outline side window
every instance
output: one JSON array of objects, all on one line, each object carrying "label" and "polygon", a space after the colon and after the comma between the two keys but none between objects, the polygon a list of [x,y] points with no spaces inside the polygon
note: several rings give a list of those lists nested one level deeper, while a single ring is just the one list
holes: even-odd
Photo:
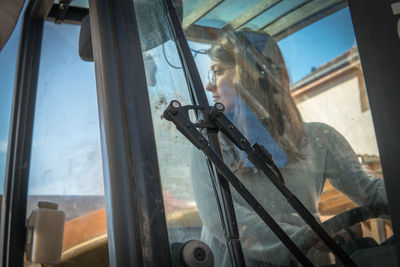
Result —
[{"label": "side window", "polygon": [[10,123],[14,84],[15,72],[18,49],[18,41],[20,30],[20,23],[18,23],[15,28],[9,40],[0,52],[0,82],[1,86],[0,95],[0,191],[1,197],[4,193],[4,179],[6,168],[6,163],[8,143],[9,127]]},{"label": "side window", "polygon": [[93,62],[85,62],[79,56],[78,50],[80,26],[65,23],[57,24],[45,20],[44,26],[34,122],[28,194],[28,206],[27,217],[37,206],[39,201],[46,201],[58,204],[59,209],[64,211],[66,215],[64,232],[62,261],[68,261],[72,257],[80,255],[82,262],[87,255],[83,253],[91,249],[100,256],[93,261],[108,265],[107,240],[107,227],[106,222],[99,123],[94,68]]}]

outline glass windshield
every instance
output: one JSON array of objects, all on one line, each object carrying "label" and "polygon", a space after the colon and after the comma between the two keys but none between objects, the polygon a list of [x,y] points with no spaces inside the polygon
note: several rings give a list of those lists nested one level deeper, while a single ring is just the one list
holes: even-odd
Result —
[{"label": "glass windshield", "polygon": [[[329,233],[337,244],[361,266],[371,265],[396,266],[396,258],[379,156],[359,58],[349,13],[343,0],[316,1],[235,1],[196,1],[182,0],[175,3],[210,104],[223,103],[225,114],[252,144],[259,143],[268,151],[282,175],[285,185]],[[90,244],[88,248],[103,248],[101,263],[106,261],[106,233],[97,110],[92,63],[86,63],[77,58],[78,26],[46,23],[43,40],[52,44],[42,51],[30,176],[30,209],[36,206],[37,200],[47,200],[58,203],[67,213],[64,246],[64,260],[80,245]],[[203,153],[192,145],[162,114],[172,100],[179,100],[183,106],[192,104],[191,89],[187,84],[181,59],[171,31],[163,1],[134,0],[143,54],[160,170],[173,266],[181,266],[181,250],[189,240],[199,240],[208,245],[214,256],[214,266],[233,266],[226,243],[230,241],[223,227],[211,177],[212,172]],[[340,261],[322,241],[313,235],[310,228],[265,175],[223,134],[218,135],[223,161],[309,259],[316,266],[340,265]],[[243,252],[247,266],[298,266],[296,259],[235,189],[231,188]],[[345,212],[356,207],[364,207],[351,213]]]},{"label": "glass windshield", "polygon": [[[267,150],[283,177],[284,184],[327,231],[338,245],[360,266],[397,266],[392,227],[387,209],[385,188],[368,100],[350,17],[344,0],[313,1],[297,0],[226,0],[198,1],[182,0],[175,3],[210,104],[223,103],[227,117],[252,144],[258,143]],[[83,62],[78,56],[78,26],[45,22],[40,67],[30,174],[28,213],[36,207],[38,201],[56,202],[66,213],[67,220],[64,232],[63,259],[66,264],[73,264],[71,258],[91,250],[97,255],[88,261],[97,266],[108,265],[107,242],[99,131],[93,63]],[[163,0],[134,0],[144,61],[159,163],[173,266],[182,266],[182,249],[189,240],[199,240],[208,245],[214,256],[214,266],[233,266],[227,245],[231,240],[224,230],[212,178],[213,173],[203,153],[192,145],[162,114],[172,100],[179,100],[183,106],[192,104],[192,94],[168,20]],[[265,174],[253,166],[245,153],[237,148],[230,139],[219,132],[218,137],[223,161],[314,265],[321,266],[340,265],[340,261],[324,243],[314,235],[307,224]],[[298,261],[235,189],[231,188],[243,252],[247,266],[299,266]],[[72,1],[72,5],[85,6],[87,1]],[[357,207],[363,208],[350,212],[346,212]],[[0,150],[4,147],[0,138]]]},{"label": "glass windshield", "polygon": [[[257,143],[265,147],[278,167],[286,186],[302,203],[318,222],[324,222],[323,226],[339,246],[361,266],[382,260],[384,253],[391,251],[384,261],[389,266],[396,258],[389,215],[387,210],[386,195],[374,130],[349,11],[341,1],[281,1],[260,7],[261,2],[250,1],[240,7],[243,13],[237,14],[237,1],[227,1],[212,8],[209,13],[202,13],[207,4],[197,6],[188,4],[190,11],[183,18],[185,32],[196,60],[210,104],[219,102],[225,105],[225,114],[252,144]],[[310,233],[310,228],[265,175],[251,163],[244,152],[239,150],[226,136],[220,134],[219,138],[223,159],[233,172],[315,265],[329,265],[341,262],[321,241]],[[232,189],[242,246],[248,266],[293,266],[298,262],[236,191]],[[207,165],[202,159],[204,154],[195,148],[191,154],[189,169],[194,198],[202,224],[200,239],[209,245],[214,254],[216,266],[230,266],[228,250],[224,247],[225,236],[218,214],[210,212],[218,209]],[[190,26],[184,23],[188,15],[198,14],[197,21]],[[364,207],[351,213],[345,212],[356,207]],[[157,72],[157,75],[170,75],[165,72]],[[231,2],[230,9],[223,7]],[[241,16],[243,22],[236,23]],[[173,98],[167,98],[167,104]]]}]

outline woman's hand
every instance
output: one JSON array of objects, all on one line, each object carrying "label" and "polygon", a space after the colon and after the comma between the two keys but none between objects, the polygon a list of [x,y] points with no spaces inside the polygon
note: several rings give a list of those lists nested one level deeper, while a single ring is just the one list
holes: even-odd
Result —
[{"label": "woman's hand", "polygon": [[[332,237],[336,242],[339,246],[340,246],[353,240],[362,238],[362,229],[360,224],[356,224],[352,226],[345,229],[343,229],[333,235]],[[319,250],[325,252],[329,252],[331,251],[326,245],[323,241],[319,241],[314,247]]]}]

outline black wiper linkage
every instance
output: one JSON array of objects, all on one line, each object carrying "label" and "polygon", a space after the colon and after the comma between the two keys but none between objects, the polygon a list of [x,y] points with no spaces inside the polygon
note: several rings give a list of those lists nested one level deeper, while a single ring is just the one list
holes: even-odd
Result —
[{"label": "black wiper linkage", "polygon": [[[210,146],[208,141],[198,129],[205,129],[213,131],[220,131],[236,145],[240,149],[246,153],[250,162],[258,169],[262,170],[271,181],[301,217],[332,251],[340,260],[345,266],[357,266],[349,256],[342,250],[322,227],[313,216],[290,190],[286,186],[282,176],[278,168],[273,161],[271,156],[263,146],[256,143],[252,146],[249,142],[224,114],[224,106],[220,103],[216,103],[213,107],[207,106],[192,106],[194,105],[181,106],[179,101],[173,100],[164,112],[163,117],[168,120],[174,123],[179,131],[195,146],[204,152],[208,158],[235,189],[269,227],[303,266],[314,266],[304,254],[256,199],[245,187],[218,155]],[[190,119],[188,114],[189,110],[195,110],[203,114],[204,121],[197,123],[193,123]]]}]

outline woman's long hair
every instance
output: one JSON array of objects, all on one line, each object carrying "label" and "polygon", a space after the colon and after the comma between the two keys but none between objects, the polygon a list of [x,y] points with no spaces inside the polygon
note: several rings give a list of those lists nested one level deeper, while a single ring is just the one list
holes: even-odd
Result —
[{"label": "woman's long hair", "polygon": [[[300,114],[290,94],[289,76],[281,53],[279,48],[275,41],[267,34],[248,30],[234,32],[227,32],[213,45],[209,51],[209,56],[215,61],[229,65],[234,68],[234,89],[242,102],[248,107],[263,125],[267,129],[278,144],[285,151],[290,161],[296,161],[302,157],[301,150],[304,135],[303,124]],[[239,124],[246,124],[245,114],[241,109],[238,103],[234,108],[236,120]],[[245,125],[237,125],[244,131],[252,131]]]}]

